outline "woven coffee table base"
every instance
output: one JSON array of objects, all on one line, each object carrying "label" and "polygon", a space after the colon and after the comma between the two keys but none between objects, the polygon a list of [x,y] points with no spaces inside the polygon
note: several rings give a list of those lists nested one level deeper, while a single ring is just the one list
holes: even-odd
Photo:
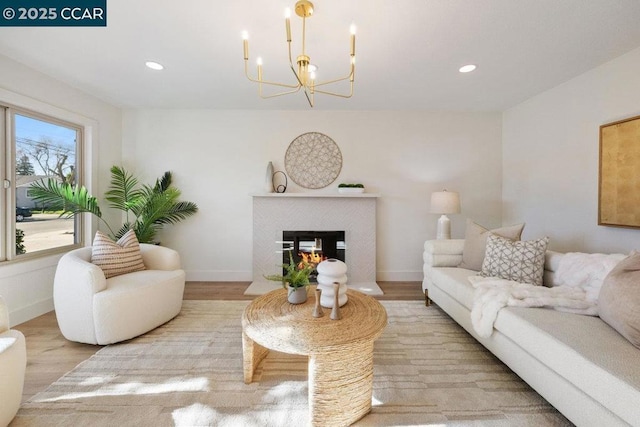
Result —
[{"label": "woven coffee table base", "polygon": [[373,354],[374,340],[379,337],[386,324],[386,313],[383,306],[373,298],[352,290],[348,290],[349,300],[342,311],[344,317],[337,321],[329,320],[327,312],[323,318],[317,319],[312,318],[313,301],[298,305],[292,305],[286,302],[286,290],[277,290],[256,299],[248,306],[243,315],[243,353],[244,383],[251,383],[255,369],[271,349],[294,354],[308,355],[309,409],[311,426],[343,426],[351,424],[363,417],[371,410],[373,382]]}]

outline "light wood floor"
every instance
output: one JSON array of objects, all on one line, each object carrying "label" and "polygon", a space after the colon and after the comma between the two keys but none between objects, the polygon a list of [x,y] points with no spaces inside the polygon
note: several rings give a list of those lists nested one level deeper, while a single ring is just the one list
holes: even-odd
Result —
[{"label": "light wood floor", "polygon": [[[80,363],[93,355],[102,347],[93,345],[81,344],[68,341],[63,337],[59,330],[54,312],[50,312],[14,327],[25,335],[27,344],[27,365],[25,382],[23,394],[23,402],[44,389]],[[256,297],[242,295],[250,282],[188,282],[185,287],[184,300],[249,300]],[[424,300],[420,282],[377,282],[386,294],[377,298],[381,300]]]}]

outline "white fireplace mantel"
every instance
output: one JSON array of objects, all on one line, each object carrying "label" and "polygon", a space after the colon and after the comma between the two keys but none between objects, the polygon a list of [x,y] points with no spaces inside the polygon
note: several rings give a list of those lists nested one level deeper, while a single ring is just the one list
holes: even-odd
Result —
[{"label": "white fireplace mantel", "polygon": [[252,197],[257,198],[263,197],[272,198],[377,198],[381,195],[377,193],[347,193],[343,194],[337,193],[260,193],[258,194],[253,194]]},{"label": "white fireplace mantel", "polygon": [[278,266],[282,264],[282,243],[282,230],[301,231],[345,231],[345,259],[348,269],[348,283],[352,285],[364,285],[376,282],[376,204],[379,193],[352,193],[348,194],[322,193],[263,193],[253,195],[253,282],[267,282],[262,275],[278,273]]}]

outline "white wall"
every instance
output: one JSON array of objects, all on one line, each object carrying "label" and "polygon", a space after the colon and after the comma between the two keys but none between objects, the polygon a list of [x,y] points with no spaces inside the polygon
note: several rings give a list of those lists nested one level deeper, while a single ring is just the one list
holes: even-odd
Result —
[{"label": "white wall", "polygon": [[[70,117],[74,121],[79,120],[91,127],[91,139],[86,168],[95,170],[94,178],[88,185],[93,194],[103,195],[108,183],[109,165],[121,163],[121,111],[118,109],[47,76],[0,55],[0,101],[27,108],[37,108],[42,112]],[[55,268],[60,255],[28,261],[19,261],[0,265],[0,293],[5,299],[10,311],[12,325],[23,322],[53,309],[52,296],[52,287]],[[107,211],[106,218],[112,221],[118,219]],[[89,243],[93,236],[88,236]]]},{"label": "white wall", "polygon": [[180,250],[189,280],[252,280],[252,193],[262,191],[267,162],[273,160],[276,170],[284,170],[284,156],[289,143],[300,134],[312,131],[324,133],[336,141],[342,152],[343,168],[335,183],[323,190],[303,190],[290,181],[288,191],[335,192],[338,182],[363,182],[368,191],[382,194],[378,202],[378,280],[422,280],[422,247],[426,238],[434,238],[437,216],[428,213],[430,192],[445,189],[461,193],[462,214],[451,216],[453,237],[463,237],[465,217],[469,216],[488,227],[501,225],[501,115],[497,113],[448,113],[380,111],[370,112],[166,110],[124,110],[123,115],[123,163],[149,184],[166,170],[174,171],[175,183],[183,192],[183,199],[196,202],[201,209],[197,215],[179,224],[167,228],[160,234],[163,244]]},{"label": "white wall", "polygon": [[625,118],[640,115],[640,48],[535,97],[505,112],[503,118],[503,223],[527,222],[523,237],[534,238],[550,235],[550,248],[561,251],[627,252],[631,249],[640,248],[640,230],[597,226],[599,147],[599,126]]}]

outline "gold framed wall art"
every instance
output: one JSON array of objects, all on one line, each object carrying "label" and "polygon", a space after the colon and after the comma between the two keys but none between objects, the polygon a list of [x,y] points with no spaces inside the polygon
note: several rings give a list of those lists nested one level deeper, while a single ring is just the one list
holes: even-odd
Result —
[{"label": "gold framed wall art", "polygon": [[600,126],[599,170],[598,225],[640,228],[640,116],[634,117]]}]

